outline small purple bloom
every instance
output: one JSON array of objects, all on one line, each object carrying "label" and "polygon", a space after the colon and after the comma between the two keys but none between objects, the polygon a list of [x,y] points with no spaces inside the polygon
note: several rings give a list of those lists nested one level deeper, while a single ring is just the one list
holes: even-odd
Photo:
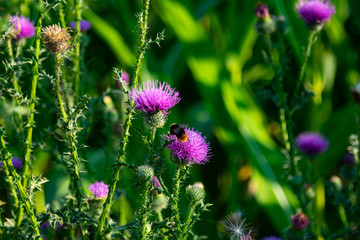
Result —
[{"label": "small purple bloom", "polygon": [[167,141],[174,141],[166,147],[171,151],[171,155],[182,163],[195,164],[204,164],[208,162],[211,156],[210,149],[210,144],[207,142],[205,137],[202,137],[201,133],[193,130],[194,129],[184,128],[188,138],[185,142],[180,142],[176,136],[172,134],[164,137]]},{"label": "small purple bloom", "polygon": [[[13,157],[11,160],[11,161],[13,165],[14,169],[19,169],[23,167],[22,161],[21,159],[17,157]],[[3,165],[3,164],[1,161],[0,164],[1,168]]]},{"label": "small purple bloom", "polygon": [[[130,76],[127,72],[123,72],[121,73],[122,79],[126,84],[128,84],[130,83]],[[119,78],[117,74],[115,78],[115,79],[118,86],[121,87],[122,87],[122,84],[119,80]]]},{"label": "small purple bloom", "polygon": [[95,183],[89,185],[89,189],[93,194],[95,197],[100,198],[106,198],[109,190],[108,188],[109,186],[105,184],[104,183],[103,181],[99,182],[96,181]]},{"label": "small purple bloom", "polygon": [[263,240],[283,240],[283,239],[278,237],[272,236],[268,237],[265,237],[261,239]]},{"label": "small purple bloom", "polygon": [[168,110],[178,103],[180,100],[179,96],[179,92],[178,92],[173,89],[169,85],[165,83],[161,83],[157,80],[155,81],[148,81],[136,87],[131,91],[130,96],[131,100],[135,101],[135,108],[146,113],[155,113],[161,111],[165,115],[169,114]]},{"label": "small purple bloom", "polygon": [[291,216],[291,224],[293,228],[300,231],[304,229],[308,226],[310,222],[308,218],[305,214],[301,213],[297,213],[297,214]]},{"label": "small purple bloom", "polygon": [[314,132],[305,132],[297,136],[296,141],[297,146],[300,150],[301,151],[310,157],[314,157],[324,152],[328,149],[329,143],[327,139],[323,136],[318,133]]},{"label": "small purple bloom", "polygon": [[[83,20],[81,20],[80,23],[80,31],[83,32],[88,31],[92,26],[92,25],[89,21]],[[74,21],[73,20],[70,24],[71,29],[73,29],[73,31],[76,27],[76,22]]]},{"label": "small purple bloom", "polygon": [[35,36],[35,28],[32,22],[30,22],[29,18],[26,18],[22,16],[13,16],[10,21],[12,24],[15,31],[15,38],[30,38],[34,36]]},{"label": "small purple bloom", "polygon": [[307,25],[321,25],[325,22],[328,22],[332,15],[336,12],[335,9],[334,5],[332,4],[330,0],[299,0],[298,4],[296,4],[296,9],[298,12],[301,18],[305,21]]},{"label": "small purple bloom", "polygon": [[157,177],[155,175],[150,182],[152,182],[155,188],[157,188],[162,189],[161,185]]}]

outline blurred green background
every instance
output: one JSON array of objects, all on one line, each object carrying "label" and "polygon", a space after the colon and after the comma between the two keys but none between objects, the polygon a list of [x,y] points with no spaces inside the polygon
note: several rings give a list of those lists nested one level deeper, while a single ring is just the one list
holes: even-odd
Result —
[{"label": "blurred green background", "polygon": [[[298,205],[295,197],[284,180],[283,171],[285,159],[281,152],[283,146],[279,130],[277,106],[266,96],[274,73],[264,60],[264,39],[255,32],[253,26],[255,22],[254,7],[257,1],[233,0],[151,0],[148,36],[153,38],[164,29],[165,39],[160,46],[154,45],[147,51],[141,74],[141,81],[156,79],[167,82],[179,91],[182,100],[172,111],[167,126],[173,122],[186,123],[203,133],[211,144],[213,156],[208,164],[195,167],[186,182],[202,181],[207,193],[206,201],[214,204],[196,226],[196,232],[212,239],[220,239],[221,223],[227,214],[238,210],[242,212],[259,238],[265,235],[278,234],[289,225],[289,218]],[[112,173],[111,166],[119,139],[121,116],[118,112],[122,110],[112,67],[122,69],[132,75],[136,55],[139,31],[136,14],[141,10],[141,0],[102,0],[98,1],[88,1],[82,16],[94,26],[83,38],[83,59],[82,93],[92,97],[80,140],[90,147],[80,152],[81,157],[87,160],[94,174],[83,173],[83,185],[86,190],[90,182],[103,180],[109,184]],[[330,139],[330,148],[319,160],[318,175],[326,177],[335,172],[346,151],[349,135],[358,131],[356,116],[359,112],[348,91],[359,79],[360,17],[357,12],[360,6],[359,0],[332,0],[337,12],[317,37],[306,73],[305,88],[315,94],[307,107],[295,116],[295,135],[306,130],[320,131]],[[35,173],[42,174],[51,181],[44,185],[44,192],[37,194],[39,212],[48,202],[54,209],[63,203],[68,192],[68,179],[57,151],[58,145],[51,134],[43,130],[56,124],[56,108],[51,99],[49,80],[43,79],[39,84],[37,126],[34,139],[39,143],[35,149]],[[287,28],[283,48],[288,48],[290,63],[284,79],[286,90],[291,97],[298,76],[304,48],[309,32],[295,10],[295,0],[266,0],[271,14],[285,17]],[[137,205],[130,200],[137,194],[131,183],[132,174],[124,173],[124,178],[119,184],[116,194],[117,200],[113,210],[124,224],[132,218],[131,211]],[[129,161],[139,163],[146,155],[136,133],[132,132],[132,137],[129,148]],[[4,3],[3,13],[19,14],[16,1]],[[9,129],[9,140],[13,147],[14,155],[22,155],[16,144],[16,131]],[[74,20],[72,0],[67,0],[65,11],[67,23]],[[35,22],[36,16],[35,5],[29,0],[29,7],[21,10]],[[59,19],[56,11],[51,11],[43,25],[58,23]],[[169,162],[163,176],[170,183],[175,165]],[[49,55],[42,66],[52,72],[53,57]],[[26,94],[30,85],[25,74],[20,81]],[[328,222],[338,222],[338,215],[332,214]],[[134,125],[142,126],[142,121],[138,115]],[[167,128],[160,133],[167,133]],[[324,209],[330,214],[331,209]]]}]

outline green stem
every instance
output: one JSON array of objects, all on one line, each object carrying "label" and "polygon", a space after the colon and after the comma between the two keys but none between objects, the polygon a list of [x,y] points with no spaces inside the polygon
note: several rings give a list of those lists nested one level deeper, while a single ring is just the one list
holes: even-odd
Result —
[{"label": "green stem", "polygon": [[[130,85],[131,89],[137,86],[138,80],[140,73],[141,65],[141,61],[144,55],[146,48],[146,36],[148,20],[148,16],[149,6],[150,0],[144,0],[143,5],[143,18],[141,22],[141,27],[140,44],[139,44],[137,60],[135,66],[135,71],[134,78]],[[104,204],[102,213],[99,220],[98,226],[96,230],[95,236],[95,240],[99,239],[102,234],[103,228],[107,217],[110,210],[111,203],[116,187],[117,182],[119,181],[121,166],[116,166],[114,170],[113,176],[112,178],[113,180],[109,187],[108,195]],[[129,111],[127,117],[125,121],[124,132],[124,137],[122,143],[121,141],[120,150],[119,161],[124,163],[126,159],[125,157],[126,147],[129,140],[129,132],[132,122],[132,115],[134,111],[134,103],[135,102],[131,101]]]},{"label": "green stem", "polygon": [[3,161],[7,163],[6,164],[10,173],[14,180],[19,192],[20,198],[24,205],[26,211],[28,215],[29,221],[32,226],[34,233],[35,237],[33,238],[39,237],[41,238],[39,230],[39,225],[36,218],[34,214],[34,211],[31,205],[31,203],[28,195],[24,189],[19,177],[14,168],[11,161],[11,156],[6,147],[6,145],[4,139],[4,133],[2,129],[1,131],[1,137],[0,135],[1,147],[2,147],[1,152],[3,156]]},{"label": "green stem", "polygon": [[300,87],[302,86],[304,79],[305,72],[307,64],[311,51],[312,46],[314,42],[314,40],[316,33],[315,31],[310,31],[306,50],[303,62],[301,68],[298,81],[297,80],[296,86],[293,97],[291,103],[291,105],[293,108],[299,93]]},{"label": "green stem", "polygon": [[80,91],[79,84],[80,86],[80,73],[81,75],[80,66],[80,48],[81,36],[80,25],[82,10],[82,0],[75,0],[75,23],[76,23],[75,27],[76,35],[75,43],[75,47],[74,66],[75,70],[74,89],[75,94],[74,92],[75,97],[74,101],[75,105],[77,105],[79,101]]},{"label": "green stem", "polygon": [[[34,119],[36,99],[36,93],[37,85],[39,74],[39,58],[41,38],[42,17],[42,13],[39,14],[36,25],[35,44],[34,56],[32,70],[32,78],[30,98],[29,113],[28,123],[27,125],[28,129],[27,131],[25,155],[23,169],[23,176],[22,187],[27,188],[29,180],[31,177],[30,160],[31,156],[32,144],[32,136],[34,124]],[[15,225],[14,236],[16,236],[20,226],[22,219],[23,212],[23,208],[20,208],[16,220]],[[43,6],[43,1],[39,0],[39,7],[42,8]]]},{"label": "green stem", "polygon": [[148,239],[147,222],[148,207],[147,205],[148,195],[149,181],[146,181],[144,188],[142,203],[142,207],[140,223],[141,229],[141,240],[145,240]]},{"label": "green stem", "polygon": [[183,239],[185,239],[186,240],[188,236],[188,232],[189,228],[192,218],[193,214],[194,216],[195,209],[197,205],[197,203],[195,202],[191,202],[190,205],[189,210],[184,227],[182,233]]},{"label": "green stem", "polygon": [[[163,220],[163,218],[161,210],[157,211],[156,211],[159,222],[162,222]],[[161,229],[163,233],[166,233],[166,229],[164,228]],[[168,237],[167,236],[163,236],[164,240],[168,240]]]},{"label": "green stem", "polygon": [[11,198],[11,209],[13,213],[16,213],[18,211],[19,203],[18,197],[17,194],[13,180],[9,171],[9,167],[7,165],[6,161],[3,161],[5,176],[6,174],[7,181],[9,185],[10,192]]},{"label": "green stem", "polygon": [[68,119],[64,106],[64,102],[63,102],[60,84],[61,76],[61,70],[62,58],[60,53],[56,53],[56,90],[61,116],[63,121],[66,126],[66,131],[67,139],[69,143],[70,147],[71,159],[72,160],[69,164],[72,170],[71,174],[71,178],[74,189],[75,195],[77,202],[77,206],[82,212],[82,198],[80,178],[79,169],[79,159],[77,149],[75,142],[76,142],[76,137],[72,131],[74,127],[73,124],[74,124],[72,120]]},{"label": "green stem", "polygon": [[59,8],[58,8],[59,10],[59,14],[61,26],[62,28],[66,29],[67,26],[66,25],[65,19],[64,15],[63,6],[62,2],[59,3]]},{"label": "green stem", "polygon": [[179,164],[176,172],[174,186],[172,202],[171,206],[172,208],[172,216],[176,217],[175,218],[175,225],[177,232],[178,237],[181,239],[182,235],[181,224],[179,206],[179,196],[181,180],[184,178],[184,174],[182,174],[182,170],[183,166]]}]

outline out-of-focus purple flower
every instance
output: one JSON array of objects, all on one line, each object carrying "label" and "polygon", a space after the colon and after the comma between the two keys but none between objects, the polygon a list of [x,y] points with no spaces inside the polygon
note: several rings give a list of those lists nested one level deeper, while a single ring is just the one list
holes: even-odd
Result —
[{"label": "out-of-focus purple flower", "polygon": [[272,236],[268,237],[265,237],[261,239],[263,240],[283,240],[283,239],[278,237]]},{"label": "out-of-focus purple flower", "polygon": [[297,146],[300,150],[301,151],[310,157],[314,157],[324,152],[328,149],[329,143],[327,139],[323,136],[318,133],[314,132],[305,132],[298,135],[298,136],[295,141],[296,141]]},{"label": "out-of-focus purple flower", "polygon": [[[47,229],[51,227],[50,222],[48,221],[46,222],[41,225],[40,224],[40,228],[45,229]],[[55,229],[58,229],[62,227],[63,225],[61,223],[57,222],[55,224]]]},{"label": "out-of-focus purple flower", "polygon": [[19,39],[20,38],[30,38],[34,36],[35,36],[35,29],[34,25],[29,19],[22,16],[13,16],[10,21],[11,21],[12,24],[14,29],[15,38]]},{"label": "out-of-focus purple flower", "polygon": [[[83,32],[88,31],[92,26],[92,25],[89,21],[83,20],[81,20],[80,23],[80,31]],[[74,21],[73,20],[70,24],[71,29],[75,30],[76,26],[76,22]]]},{"label": "out-of-focus purple flower", "polygon": [[[122,80],[127,84],[131,83],[130,82],[130,75],[126,72],[122,72]],[[119,78],[117,74],[115,78],[115,79],[118,86],[121,87],[122,87],[122,83],[120,82],[118,78]]]},{"label": "out-of-focus purple flower", "polygon": [[99,182],[96,181],[95,183],[89,185],[89,189],[93,194],[95,197],[100,198],[106,198],[109,190],[108,188],[109,186],[105,184],[104,183],[103,181]]},{"label": "out-of-focus purple flower", "polygon": [[157,188],[162,189],[161,185],[157,177],[155,176],[154,176],[151,181],[153,184],[155,188]]},{"label": "out-of-focus purple flower", "polygon": [[356,166],[356,162],[353,154],[351,153],[347,153],[344,158],[343,162],[345,166],[350,167],[350,168]]},{"label": "out-of-focus purple flower", "polygon": [[[23,167],[22,161],[21,159],[17,157],[13,157],[11,160],[11,161],[13,165],[14,169],[19,169]],[[3,165],[3,164],[1,161],[0,164],[1,168]]]},{"label": "out-of-focus purple flower", "polygon": [[174,141],[166,147],[171,151],[171,155],[181,163],[198,164],[204,164],[208,162],[211,155],[210,150],[210,144],[206,140],[206,138],[202,136],[200,132],[194,130],[189,128],[184,128],[187,135],[188,139],[184,142],[179,141],[176,135],[172,134],[164,137],[166,141]]},{"label": "out-of-focus purple flower", "polygon": [[298,4],[296,4],[296,9],[298,12],[301,18],[305,21],[308,26],[313,27],[318,25],[323,26],[324,22],[328,22],[332,15],[336,12],[334,7],[330,0],[299,0]]},{"label": "out-of-focus purple flower", "polygon": [[269,18],[270,18],[269,10],[267,5],[261,2],[258,2],[255,6],[255,13],[258,19],[261,20],[265,20]]},{"label": "out-of-focus purple flower", "polygon": [[291,224],[294,229],[298,230],[302,230],[306,228],[309,224],[310,222],[308,218],[305,214],[301,213],[297,213],[297,214],[291,216]]},{"label": "out-of-focus purple flower", "polygon": [[168,110],[177,104],[180,100],[179,96],[179,92],[178,92],[173,89],[169,85],[165,83],[161,83],[157,80],[155,81],[148,81],[136,87],[132,90],[130,94],[130,98],[134,101],[136,109],[148,114],[150,113],[153,114],[160,111],[166,116],[169,112]]}]

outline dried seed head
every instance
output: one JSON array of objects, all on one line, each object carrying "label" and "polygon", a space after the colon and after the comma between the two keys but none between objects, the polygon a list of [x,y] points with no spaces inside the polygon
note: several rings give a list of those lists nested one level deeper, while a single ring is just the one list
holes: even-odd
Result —
[{"label": "dried seed head", "polygon": [[68,49],[69,49],[70,45],[69,42],[71,39],[71,37],[68,31],[68,28],[62,29],[59,24],[55,24],[51,26],[48,26],[42,29],[42,35],[45,48],[50,52],[59,53],[63,52]]}]

